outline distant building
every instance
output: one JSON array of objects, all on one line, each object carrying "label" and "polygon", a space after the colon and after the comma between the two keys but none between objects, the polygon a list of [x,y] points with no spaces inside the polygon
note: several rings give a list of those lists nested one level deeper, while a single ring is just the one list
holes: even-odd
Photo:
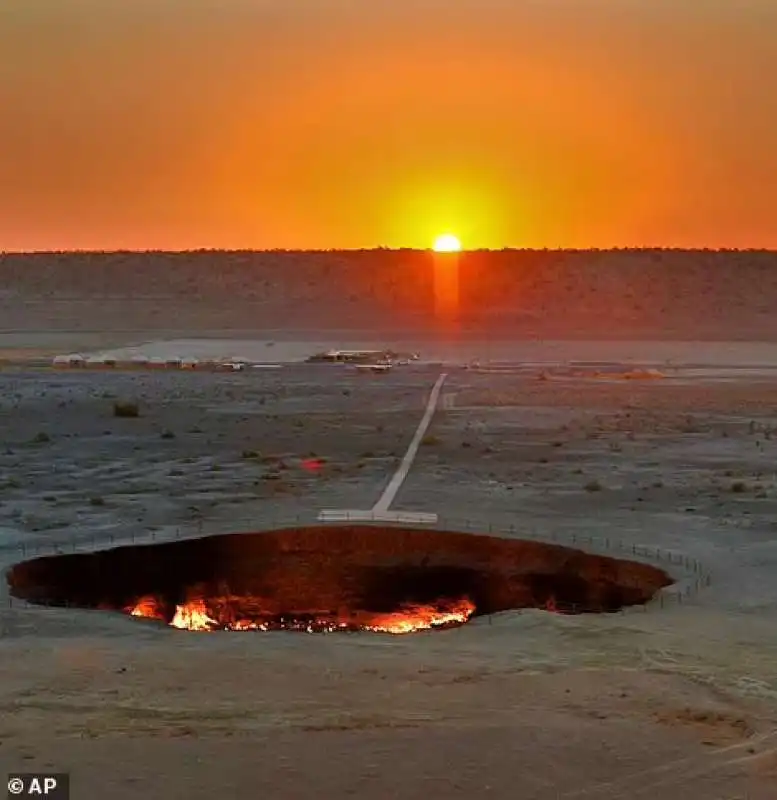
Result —
[{"label": "distant building", "polygon": [[86,366],[90,368],[98,368],[115,367],[116,363],[115,359],[107,358],[101,355],[91,355],[86,360]]},{"label": "distant building", "polygon": [[79,354],[70,354],[68,355],[63,355],[55,357],[53,361],[55,366],[82,367],[86,365],[86,358]]}]

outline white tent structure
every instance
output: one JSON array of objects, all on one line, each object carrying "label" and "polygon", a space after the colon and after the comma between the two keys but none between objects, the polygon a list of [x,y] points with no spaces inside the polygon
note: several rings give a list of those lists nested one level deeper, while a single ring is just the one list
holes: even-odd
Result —
[{"label": "white tent structure", "polygon": [[186,357],[181,360],[180,364],[181,368],[186,369],[196,369],[200,363],[198,359],[193,357]]},{"label": "white tent structure", "polygon": [[80,367],[86,365],[86,358],[80,354],[68,354],[70,355],[57,356],[54,360],[57,365],[66,365],[72,367]]},{"label": "white tent structure", "polygon": [[134,366],[147,366],[149,363],[149,357],[142,354],[135,354],[130,359],[130,363]]},{"label": "white tent structure", "polygon": [[152,368],[166,368],[166,359],[159,357],[151,357],[147,362],[148,366]]},{"label": "white tent structure", "polygon": [[69,366],[70,362],[70,356],[66,355],[57,355],[52,360],[52,365],[56,367],[62,367]]}]

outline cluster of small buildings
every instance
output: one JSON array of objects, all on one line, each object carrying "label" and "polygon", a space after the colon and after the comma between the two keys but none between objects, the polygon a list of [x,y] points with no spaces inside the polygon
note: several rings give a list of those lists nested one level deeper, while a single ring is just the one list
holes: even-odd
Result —
[{"label": "cluster of small buildings", "polygon": [[[244,358],[236,357],[216,359],[199,359],[192,357],[152,357],[139,354],[123,357],[119,357],[103,354],[86,355],[75,353],[53,357],[52,367],[64,369],[109,369],[128,370],[133,369],[156,370],[241,371],[247,369],[278,368],[281,364],[258,364]],[[419,353],[401,353],[387,349],[381,350],[332,350],[316,354],[306,359],[309,364],[318,362],[349,364],[357,368],[375,371],[386,371],[397,365],[409,364],[419,359]]]},{"label": "cluster of small buildings", "polygon": [[370,365],[382,365],[405,364],[416,361],[421,357],[418,353],[400,353],[387,348],[382,350],[332,350],[314,354],[306,360],[310,363],[344,363]]},{"label": "cluster of small buildings", "polygon": [[237,358],[214,360],[201,360],[192,357],[176,358],[149,357],[141,355],[136,355],[125,359],[108,356],[94,355],[69,354],[57,356],[52,360],[52,366],[59,368],[100,369],[163,369],[186,370],[225,371],[241,371],[251,364],[248,360]]}]

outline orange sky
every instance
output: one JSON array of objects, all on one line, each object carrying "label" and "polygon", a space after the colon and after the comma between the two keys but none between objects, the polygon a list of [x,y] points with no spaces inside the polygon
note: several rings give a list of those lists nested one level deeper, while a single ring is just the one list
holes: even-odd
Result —
[{"label": "orange sky", "polygon": [[436,234],[450,229],[469,247],[705,246],[777,248],[777,90],[777,2],[770,0],[221,0],[8,0],[0,3],[0,249],[233,248],[428,247]]}]

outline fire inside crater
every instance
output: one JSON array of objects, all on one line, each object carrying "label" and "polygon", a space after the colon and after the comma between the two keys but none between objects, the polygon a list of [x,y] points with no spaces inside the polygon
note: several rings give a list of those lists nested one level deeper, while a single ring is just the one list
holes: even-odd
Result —
[{"label": "fire inside crater", "polygon": [[401,633],[458,626],[475,617],[512,609],[537,608],[563,613],[615,612],[627,606],[645,603],[673,580],[663,571],[648,564],[592,554],[562,545],[463,533],[365,525],[294,528],[264,532],[221,535],[157,544],[124,546],[96,552],[42,557],[16,564],[6,576],[12,595],[37,604],[108,610],[151,619],[180,629],[249,631],[290,630],[313,632],[354,631]]}]

